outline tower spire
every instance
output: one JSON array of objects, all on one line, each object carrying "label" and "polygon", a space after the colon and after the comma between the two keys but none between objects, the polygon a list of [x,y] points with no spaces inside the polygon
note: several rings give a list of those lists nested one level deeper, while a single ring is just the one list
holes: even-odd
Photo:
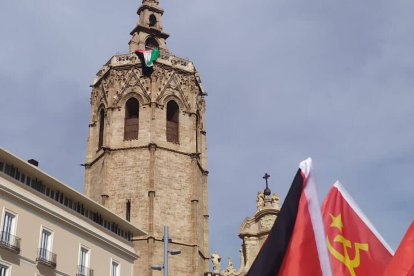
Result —
[{"label": "tower spire", "polygon": [[166,39],[170,36],[163,31],[162,18],[164,11],[159,5],[159,0],[143,0],[142,3],[137,12],[139,16],[138,22],[136,26],[131,32],[132,37],[129,43],[130,52],[137,50],[150,49],[154,48],[158,48],[163,51],[168,52],[166,44]]}]

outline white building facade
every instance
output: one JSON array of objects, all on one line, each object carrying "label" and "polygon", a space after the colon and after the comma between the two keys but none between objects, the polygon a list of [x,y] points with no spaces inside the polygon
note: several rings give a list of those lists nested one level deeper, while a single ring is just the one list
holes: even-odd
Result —
[{"label": "white building facade", "polygon": [[0,148],[0,276],[47,276],[51,275],[102,276],[134,276],[133,265],[138,256],[131,241],[133,237],[142,236],[144,233],[124,219],[117,216],[102,206],[43,172],[34,165],[22,160]]}]

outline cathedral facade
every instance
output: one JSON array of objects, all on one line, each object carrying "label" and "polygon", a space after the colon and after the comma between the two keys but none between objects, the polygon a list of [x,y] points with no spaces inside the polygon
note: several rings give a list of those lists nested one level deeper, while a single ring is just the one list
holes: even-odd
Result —
[{"label": "cathedral facade", "polygon": [[[143,230],[147,235],[133,238],[134,246],[140,256],[134,267],[134,275],[154,275],[150,265],[163,263],[163,230],[165,225],[170,226],[170,246],[181,251],[181,255],[171,256],[169,270],[172,275],[202,275],[209,270],[207,168],[205,117],[205,94],[199,75],[191,61],[174,56],[167,47],[166,40],[169,35],[164,32],[162,22],[163,11],[157,0],[144,0],[138,10],[139,20],[132,32],[129,44],[129,53],[113,56],[98,73],[92,87],[91,98],[91,111],[85,170],[85,191],[86,195]],[[146,67],[142,58],[133,52],[137,50],[152,50],[157,48],[161,54],[152,67]]]}]

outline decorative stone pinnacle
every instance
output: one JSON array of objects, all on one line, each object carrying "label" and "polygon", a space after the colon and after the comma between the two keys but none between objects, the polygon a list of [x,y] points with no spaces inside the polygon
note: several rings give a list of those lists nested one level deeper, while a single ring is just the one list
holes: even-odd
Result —
[{"label": "decorative stone pinnacle", "polygon": [[143,0],[142,3],[142,4],[146,4],[153,3],[154,4],[159,5],[159,0]]},{"label": "decorative stone pinnacle", "polygon": [[263,177],[264,180],[265,178],[266,185],[266,189],[265,187],[264,194],[265,196],[269,196],[271,195],[271,191],[268,186],[268,178],[270,178],[270,175],[266,173],[265,174]]}]

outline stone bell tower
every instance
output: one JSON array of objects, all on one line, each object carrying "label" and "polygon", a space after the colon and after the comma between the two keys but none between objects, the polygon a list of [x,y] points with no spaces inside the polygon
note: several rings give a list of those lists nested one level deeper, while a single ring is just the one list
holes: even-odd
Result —
[{"label": "stone bell tower", "polygon": [[[207,182],[207,153],[205,123],[205,95],[199,75],[192,62],[172,55],[165,44],[169,35],[163,31],[162,22],[163,11],[156,0],[144,0],[138,10],[139,18],[137,25],[131,32],[132,37],[129,43],[129,53],[112,56],[98,73],[92,85],[90,124],[85,169],[85,194],[131,222],[148,234],[144,237],[134,237],[133,242],[140,256],[135,265],[135,275],[161,275],[151,270],[150,265],[163,263],[163,226],[168,224],[170,231],[170,248],[181,250],[181,255],[170,256],[169,269],[171,275],[203,275],[208,269],[208,205]],[[159,48],[161,53],[159,57],[154,63],[152,70],[147,69],[134,50]],[[116,228],[116,225],[107,225],[103,223],[109,228]]]}]

